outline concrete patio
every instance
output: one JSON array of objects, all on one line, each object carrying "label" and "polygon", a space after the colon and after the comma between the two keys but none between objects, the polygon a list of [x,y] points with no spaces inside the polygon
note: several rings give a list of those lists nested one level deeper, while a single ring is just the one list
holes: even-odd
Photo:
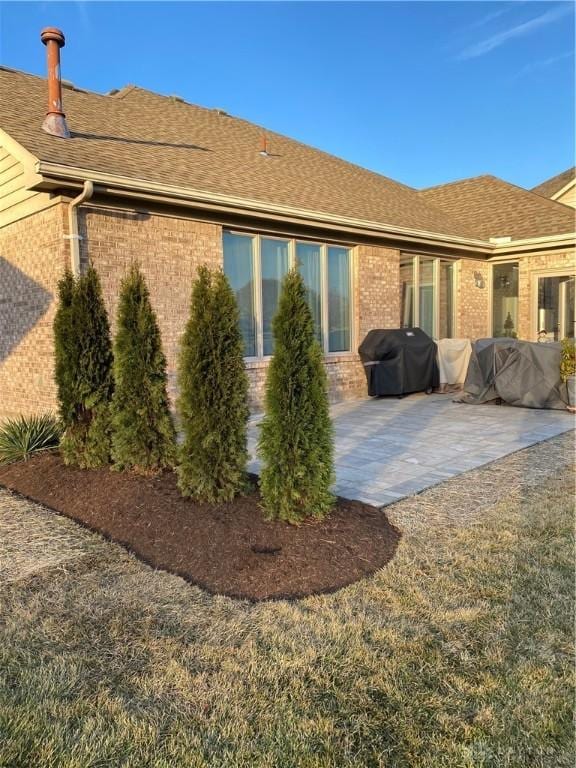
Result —
[{"label": "concrete patio", "polygon": [[[504,406],[455,404],[452,394],[416,394],[400,400],[395,398],[365,399],[341,403],[332,407],[335,432],[336,481],[334,489],[337,494],[378,506],[385,506],[475,468],[574,428],[574,417],[565,411],[535,410]],[[249,446],[251,457],[250,470],[258,473],[259,465],[255,457],[258,418],[250,427]]]}]

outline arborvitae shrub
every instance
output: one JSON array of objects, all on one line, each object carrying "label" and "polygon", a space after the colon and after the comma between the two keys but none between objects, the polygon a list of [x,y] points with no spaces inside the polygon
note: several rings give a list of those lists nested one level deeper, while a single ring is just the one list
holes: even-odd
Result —
[{"label": "arborvitae shrub", "polygon": [[59,413],[63,426],[68,427],[72,425],[75,414],[75,382],[78,365],[78,347],[73,330],[72,315],[72,304],[75,287],[74,278],[70,270],[67,269],[58,284],[58,305],[54,320],[53,330],[54,328],[55,377],[59,407]]},{"label": "arborvitae shrub", "polygon": [[200,267],[193,287],[190,317],[183,337],[179,365],[179,396],[178,407],[184,439],[179,451],[178,484],[183,495],[213,502],[230,500],[246,488],[246,464],[247,460],[246,433],[249,412],[247,403],[248,383],[243,357],[243,343],[239,327],[239,315],[235,297],[222,270],[212,273],[207,267]]},{"label": "arborvitae shrub", "polygon": [[108,320],[96,271],[91,266],[84,275],[75,280],[65,275],[61,283],[60,294],[61,303],[55,319],[56,375],[60,402],[59,407],[65,426],[65,431],[60,448],[65,462],[85,468],[106,465],[110,459],[110,439],[109,404],[113,389],[112,366],[112,351]]},{"label": "arborvitae shrub", "polygon": [[264,507],[268,518],[297,523],[308,517],[323,518],[335,502],[330,490],[333,479],[333,436],[329,410],[326,373],[323,364],[321,347],[315,337],[312,317],[307,301],[305,285],[300,274],[293,269],[285,276],[276,316],[273,321],[274,355],[269,367],[266,381],[265,416],[261,426],[259,452],[263,466],[260,482]]},{"label": "arborvitae shrub", "polygon": [[144,278],[138,267],[133,265],[123,282],[121,288],[114,348],[114,379],[115,385],[111,409],[112,439],[112,457],[117,469],[131,468],[143,472],[153,472],[173,464],[175,456],[175,433],[167,393],[166,360],[162,350],[160,331]]}]

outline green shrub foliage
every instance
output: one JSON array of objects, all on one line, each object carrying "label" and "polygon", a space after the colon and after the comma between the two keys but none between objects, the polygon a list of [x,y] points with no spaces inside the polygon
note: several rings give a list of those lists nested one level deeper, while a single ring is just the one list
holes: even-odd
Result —
[{"label": "green shrub foliage", "polygon": [[180,490],[184,495],[212,502],[229,500],[246,489],[246,464],[247,460],[246,433],[249,412],[247,403],[248,383],[243,360],[243,343],[239,327],[239,314],[234,294],[223,271],[211,272],[207,267],[200,267],[192,292],[191,310],[182,343],[179,367],[179,385],[180,393],[178,407],[184,438],[180,451],[178,473]]},{"label": "green shrub foliage", "polygon": [[102,297],[101,286],[96,272],[91,266],[84,275],[75,280],[70,274],[66,273],[60,283],[59,292],[60,301],[54,323],[56,374],[59,402],[59,409],[65,430],[61,443],[61,452],[65,462],[85,468],[103,466],[110,461],[110,439],[109,404],[113,389],[112,366],[112,351],[108,320]]},{"label": "green shrub foliage", "polygon": [[562,381],[566,382],[568,378],[576,373],[576,341],[572,338],[564,338],[561,343],[562,348],[561,357],[560,372]]},{"label": "green shrub foliage", "polygon": [[133,265],[122,283],[114,345],[114,375],[115,387],[111,406],[112,442],[112,457],[117,469],[131,468],[143,472],[156,471],[173,464],[175,456],[175,431],[169,408],[167,389],[166,360],[162,350],[160,330],[150,300],[149,292],[142,274],[137,266]]},{"label": "green shrub foliage", "polygon": [[320,345],[315,337],[312,316],[307,302],[306,289],[301,275],[295,270],[288,272],[284,280],[277,313],[273,321],[273,330],[275,342],[274,355],[268,370],[266,386],[265,415],[260,432],[259,453],[262,460],[261,491],[265,512],[269,518],[298,523],[308,517],[322,518],[328,513],[335,500],[329,489],[333,480],[333,436],[328,404],[327,383]]},{"label": "green shrub foliage", "polygon": [[72,304],[75,287],[75,282],[71,271],[67,269],[58,284],[58,305],[54,320],[55,358],[55,376],[59,406],[59,412],[62,423],[67,427],[72,425],[75,413],[75,373],[77,369],[77,347],[73,330],[72,317]]}]

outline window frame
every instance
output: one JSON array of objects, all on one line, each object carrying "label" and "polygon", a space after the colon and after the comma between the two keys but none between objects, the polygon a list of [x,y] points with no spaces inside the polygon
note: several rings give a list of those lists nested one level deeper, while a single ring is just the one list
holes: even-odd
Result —
[{"label": "window frame", "polygon": [[[420,294],[421,258],[432,262],[432,285],[433,331],[432,338],[438,341],[440,328],[440,289],[441,267],[442,263],[450,262],[454,270],[452,282],[452,301],[450,322],[453,334],[457,333],[456,323],[457,319],[457,304],[459,292],[459,286],[457,282],[457,274],[454,268],[459,260],[445,256],[401,251],[400,258],[400,263],[404,260],[411,260],[412,264],[413,318],[413,327],[420,328]],[[403,307],[400,305],[400,325],[403,319]],[[456,334],[450,338],[457,338]]]},{"label": "window frame", "polygon": [[530,297],[531,301],[530,316],[530,324],[533,340],[537,340],[538,336],[538,289],[540,278],[555,277],[559,278],[563,277],[576,278],[576,269],[571,269],[563,268],[536,270],[530,273]]},{"label": "window frame", "polygon": [[[503,337],[494,337],[494,267],[506,265],[517,265],[520,274],[521,259],[517,258],[500,258],[489,263],[489,277],[488,310],[488,327],[491,338],[505,338]],[[520,279],[518,285],[518,294],[517,325],[520,321]]]},{"label": "window frame", "polygon": [[[295,236],[285,236],[273,233],[261,233],[225,228],[222,232],[252,238],[253,246],[252,258],[253,288],[253,303],[255,315],[256,355],[243,357],[247,362],[270,361],[274,354],[264,355],[262,281],[261,240],[277,240],[288,244],[288,269],[297,268],[297,243],[320,246],[321,333],[322,339],[321,346],[324,357],[330,358],[354,354],[357,339],[356,332],[356,311],[354,286],[355,264],[355,246],[348,244]],[[328,277],[328,249],[333,247],[348,250],[348,288],[349,298],[350,348],[345,351],[329,351]]]}]

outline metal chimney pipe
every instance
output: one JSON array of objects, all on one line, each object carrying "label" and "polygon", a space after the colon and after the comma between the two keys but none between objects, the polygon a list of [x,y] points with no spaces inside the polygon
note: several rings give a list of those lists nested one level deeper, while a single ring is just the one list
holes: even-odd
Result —
[{"label": "metal chimney pipe", "polygon": [[47,27],[41,31],[41,39],[47,50],[48,88],[48,108],[42,129],[49,134],[61,138],[70,138],[70,134],[62,107],[62,93],[60,67],[60,48],[65,46],[65,36],[58,28]]}]

